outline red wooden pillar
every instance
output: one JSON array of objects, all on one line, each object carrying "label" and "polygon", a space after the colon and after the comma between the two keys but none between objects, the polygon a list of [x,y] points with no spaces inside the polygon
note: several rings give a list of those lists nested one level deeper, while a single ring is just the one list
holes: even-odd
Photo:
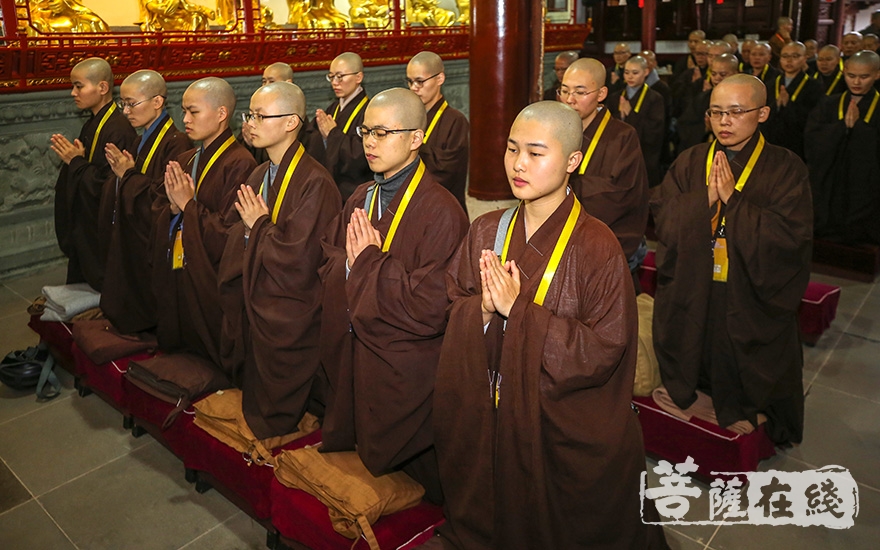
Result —
[{"label": "red wooden pillar", "polygon": [[17,17],[15,0],[0,0],[0,11],[2,11],[3,21],[3,27],[2,31],[4,36],[13,38],[18,36],[17,23]]},{"label": "red wooden pillar", "polygon": [[656,46],[657,5],[657,0],[643,0],[642,17],[641,50],[649,50],[654,51]]},{"label": "red wooden pillar", "polygon": [[470,138],[471,146],[469,176],[469,195],[482,200],[498,200],[512,198],[503,163],[509,129],[518,112],[528,104],[533,91],[537,88],[533,76],[541,72],[534,59],[542,59],[542,32],[535,28],[544,26],[540,16],[535,19],[535,13],[541,13],[541,0],[472,0],[471,9],[469,66],[470,70]]}]

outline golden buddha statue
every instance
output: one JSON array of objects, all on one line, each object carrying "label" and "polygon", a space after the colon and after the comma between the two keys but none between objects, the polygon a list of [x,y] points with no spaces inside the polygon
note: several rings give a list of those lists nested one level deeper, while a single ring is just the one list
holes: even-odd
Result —
[{"label": "golden buddha statue", "polygon": [[310,6],[304,17],[304,25],[299,28],[324,29],[333,29],[350,26],[349,19],[343,13],[336,9],[333,0],[311,0]]},{"label": "golden buddha statue", "polygon": [[274,13],[272,9],[267,6],[261,8],[261,20],[259,26],[261,30],[273,30],[278,28],[278,25],[274,21]]},{"label": "golden buddha statue", "polygon": [[459,10],[459,16],[457,22],[465,26],[470,26],[470,0],[456,0],[456,3]]},{"label": "golden buddha statue", "polygon": [[443,27],[452,25],[456,19],[455,12],[438,7],[438,0],[407,0],[406,5],[406,17],[408,26],[414,23],[426,26],[434,26]]},{"label": "golden buddha statue", "polygon": [[144,32],[175,31],[207,31],[209,21],[215,17],[215,13],[206,7],[196,4],[192,4],[184,0],[140,0],[141,12],[143,20],[140,24],[140,28]]},{"label": "golden buddha statue", "polygon": [[287,0],[288,10],[289,10],[287,22],[290,25],[295,25],[300,29],[308,27],[305,24],[305,15],[308,11],[310,6],[310,0]]},{"label": "golden buddha statue", "polygon": [[228,30],[234,29],[236,25],[236,8],[240,3],[236,0],[217,0],[216,7],[216,22],[224,27]]},{"label": "golden buddha statue", "polygon": [[384,29],[390,24],[388,0],[351,0],[350,5],[349,14],[351,18],[352,25],[359,24],[368,29]]},{"label": "golden buddha statue", "polygon": [[81,4],[76,0],[30,0],[30,12],[32,26],[27,29],[27,34],[32,37],[41,34],[64,33],[86,33],[109,32],[109,27],[103,19],[91,10]]}]

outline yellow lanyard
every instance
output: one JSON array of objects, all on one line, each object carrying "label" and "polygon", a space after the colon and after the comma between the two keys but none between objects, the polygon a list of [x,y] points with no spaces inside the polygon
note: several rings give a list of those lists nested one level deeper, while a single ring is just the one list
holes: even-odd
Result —
[{"label": "yellow lanyard", "polygon": [[[581,210],[581,204],[574,196],[572,207],[562,231],[552,252],[547,266],[543,274],[533,302],[541,307],[557,270],[563,254],[571,237],[575,225]],[[509,246],[519,209],[518,207],[512,218],[508,228],[502,252],[501,263],[506,262]]]},{"label": "yellow lanyard", "polygon": [[[762,134],[759,133],[759,140],[746,165],[735,185],[736,191],[742,191],[748,179],[764,148],[765,141]],[[718,141],[714,141],[710,147],[708,152],[706,164],[706,183],[708,188],[710,182],[710,173],[715,154],[715,147]],[[721,225],[725,225],[726,217],[721,220]]]},{"label": "yellow lanyard", "polygon": [[769,68],[769,65],[765,65],[763,69],[759,78],[763,81],[765,81],[764,80]]},{"label": "yellow lanyard", "polygon": [[[425,172],[425,164],[420,159],[418,167],[402,198],[398,208],[393,217],[388,234],[381,248],[382,252],[388,252],[401,220]],[[373,189],[368,216],[371,220],[374,208],[379,201],[380,186],[376,184]]]},{"label": "yellow lanyard", "polygon": [[93,158],[94,152],[102,129],[112,113],[116,110],[116,103],[111,103],[110,107],[102,118],[95,133],[90,149],[88,161],[91,163]]},{"label": "yellow lanyard", "polygon": [[[808,78],[805,76],[795,91],[790,97],[792,102],[796,101],[799,94],[803,88]],[[780,87],[782,75],[777,76],[775,84],[775,96],[777,100],[780,92]]]},{"label": "yellow lanyard", "polygon": [[636,105],[634,109],[633,109],[635,113],[639,112],[643,102],[648,90],[648,85],[645,83],[643,86],[640,96]]},{"label": "yellow lanyard", "polygon": [[[828,88],[825,93],[826,97],[832,95],[833,91],[836,87],[842,75],[844,67],[842,60],[839,60],[839,70],[832,83]],[[816,76],[813,78],[818,78],[819,73],[817,69]]]},{"label": "yellow lanyard", "polygon": [[173,122],[170,117],[157,136],[141,168],[141,173],[146,174],[149,164],[160,143],[169,129],[173,126]]},{"label": "yellow lanyard", "polygon": [[[271,220],[276,224],[281,205],[285,196],[292,176],[305,151],[303,146],[301,143],[298,149],[290,163],[286,171],[273,208]],[[262,194],[264,184],[261,184],[259,193]]]},{"label": "yellow lanyard", "polygon": [[211,157],[198,179],[195,191],[196,195],[206,175],[214,163],[235,140],[234,136],[230,136],[215,152]]},{"label": "yellow lanyard", "polygon": [[584,174],[587,168],[598,143],[601,138],[610,118],[610,112],[606,109],[601,122],[584,156],[578,172],[581,176]]},{"label": "yellow lanyard", "polygon": [[707,68],[706,72],[705,81],[708,82],[710,81],[712,73],[711,68]]},{"label": "yellow lanyard", "polygon": [[[875,110],[878,103],[878,99],[880,99],[880,91],[874,90],[874,97],[869,108],[864,121],[866,124],[869,123]],[[844,107],[846,95],[850,92],[844,92],[841,96],[839,104],[839,120],[844,120]]]},{"label": "yellow lanyard", "polygon": [[[347,134],[352,123],[352,122],[358,113],[368,101],[368,98],[365,96],[359,103],[348,119],[343,129],[343,133]],[[336,121],[336,117],[339,112],[339,105],[338,102],[332,118]]]},{"label": "yellow lanyard", "polygon": [[448,104],[445,99],[442,104],[433,118],[426,132],[423,142],[427,142],[432,132],[444,111],[447,108]]}]

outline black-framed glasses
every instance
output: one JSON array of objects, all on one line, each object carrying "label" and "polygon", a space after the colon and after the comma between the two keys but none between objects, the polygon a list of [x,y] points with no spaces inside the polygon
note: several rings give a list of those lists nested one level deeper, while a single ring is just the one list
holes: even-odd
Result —
[{"label": "black-framed glasses", "polygon": [[579,90],[571,90],[567,88],[558,88],[556,91],[557,95],[564,100],[573,95],[577,98],[582,99],[593,93],[598,92],[601,88],[596,89],[591,91]]},{"label": "black-framed glasses", "polygon": [[408,88],[421,88],[426,82],[439,76],[442,72],[433,75],[427,78],[423,79],[416,78],[416,79],[405,78],[405,82]]},{"label": "black-framed glasses", "polygon": [[359,70],[355,72],[347,73],[328,73],[325,77],[327,81],[331,83],[336,80],[343,80],[345,77],[358,74]]},{"label": "black-framed glasses", "polygon": [[264,119],[282,118],[289,116],[299,116],[294,113],[282,114],[271,115],[267,115],[255,113],[241,113],[243,123],[248,123],[254,121],[258,124],[262,123]]},{"label": "black-framed glasses", "polygon": [[161,97],[166,100],[166,97],[160,94],[158,94],[149,98],[133,103],[127,102],[121,99],[116,101],[116,104],[120,109],[125,110],[126,108],[131,109],[141,104],[151,100],[157,97]]},{"label": "black-framed glasses", "polygon": [[761,109],[763,107],[758,107],[750,109],[742,109],[738,108],[727,110],[708,109],[705,113],[707,117],[713,120],[721,120],[725,115],[735,119],[741,118],[743,116],[747,113]]},{"label": "black-framed glasses", "polygon": [[386,137],[390,134],[394,134],[406,132],[413,132],[420,129],[388,129],[379,127],[371,128],[362,125],[356,128],[356,132],[359,137],[364,138],[368,135],[378,140],[384,139]]}]

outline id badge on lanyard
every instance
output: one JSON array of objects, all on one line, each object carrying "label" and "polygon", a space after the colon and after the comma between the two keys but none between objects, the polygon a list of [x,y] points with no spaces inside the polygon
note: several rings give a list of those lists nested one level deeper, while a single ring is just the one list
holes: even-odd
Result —
[{"label": "id badge on lanyard", "polygon": [[722,282],[727,282],[729,261],[726,243],[726,234],[723,217],[715,234],[713,249],[713,281]]},{"label": "id badge on lanyard", "polygon": [[172,269],[176,270],[184,268],[185,262],[184,251],[182,239],[182,228],[175,231],[172,249]]}]

